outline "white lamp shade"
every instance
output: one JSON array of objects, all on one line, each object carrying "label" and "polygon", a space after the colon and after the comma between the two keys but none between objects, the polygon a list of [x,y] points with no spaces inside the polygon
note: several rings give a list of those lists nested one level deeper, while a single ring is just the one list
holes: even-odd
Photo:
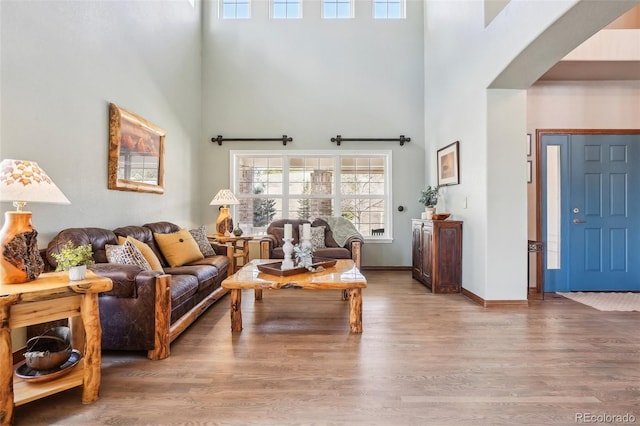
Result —
[{"label": "white lamp shade", "polygon": [[210,203],[210,205],[235,205],[239,204],[239,202],[234,195],[230,189],[223,189],[218,192]]},{"label": "white lamp shade", "polygon": [[39,167],[37,163],[32,161],[5,159],[0,164],[0,201],[53,203],[56,204],[70,204],[70,202],[62,192],[48,176],[43,169]]}]

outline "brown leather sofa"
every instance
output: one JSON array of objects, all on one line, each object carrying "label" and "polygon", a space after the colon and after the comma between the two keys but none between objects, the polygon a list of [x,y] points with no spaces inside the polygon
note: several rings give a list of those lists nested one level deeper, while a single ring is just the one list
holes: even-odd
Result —
[{"label": "brown leather sofa", "polygon": [[[220,284],[228,275],[229,259],[226,255],[226,247],[213,247],[217,254],[177,267],[170,267],[154,239],[153,233],[167,234],[179,231],[181,227],[169,222],[157,222],[138,226],[128,226],[110,230],[99,228],[69,228],[58,233],[49,244],[46,250],[46,260],[53,269],[57,265],[52,255],[58,252],[67,241],[73,241],[75,245],[91,244],[96,264],[88,268],[97,274],[113,279],[113,288],[110,292],[100,293],[99,302],[102,335],[102,350],[146,350],[149,359],[163,359],[169,356],[171,343],[210,306],[227,292]],[[164,273],[157,271],[145,271],[140,266],[108,263],[105,245],[118,245],[118,236],[130,236],[149,245],[161,262]]]},{"label": "brown leather sofa", "polygon": [[335,240],[331,229],[328,223],[321,219],[317,218],[312,222],[307,220],[297,219],[282,219],[274,221],[267,226],[266,236],[262,237],[260,242],[261,252],[261,258],[266,259],[283,259],[284,257],[282,236],[284,225],[288,223],[292,224],[292,229],[293,245],[298,244],[299,240],[299,226],[305,223],[311,223],[311,227],[324,226],[325,228],[324,242],[326,247],[316,249],[313,254],[315,256],[336,259],[352,259],[359,269],[361,265],[361,248],[364,241],[361,236],[353,236],[348,238],[342,247]]}]

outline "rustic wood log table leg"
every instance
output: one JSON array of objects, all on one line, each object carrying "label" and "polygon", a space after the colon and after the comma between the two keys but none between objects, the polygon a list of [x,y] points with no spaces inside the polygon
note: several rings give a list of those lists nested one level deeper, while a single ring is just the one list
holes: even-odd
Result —
[{"label": "rustic wood log table leg", "polygon": [[350,328],[351,332],[356,333],[362,333],[363,329],[362,324],[362,293],[360,288],[349,289],[350,307]]},{"label": "rustic wood log table leg", "polygon": [[85,339],[85,358],[84,381],[82,397],[82,402],[86,404],[96,401],[98,398],[101,379],[101,327],[99,318],[98,293],[88,293],[83,296],[81,303],[81,319],[84,325]]},{"label": "rustic wood log table leg", "polygon": [[241,301],[242,289],[231,289],[231,304],[230,308],[231,324],[231,330],[234,332],[238,332],[242,331],[242,324]]},{"label": "rustic wood log table leg", "polygon": [[9,325],[9,305],[0,306],[0,401],[0,425],[11,425],[13,421],[14,400],[13,383],[13,365],[12,358],[11,331]]},{"label": "rustic wood log table leg", "polygon": [[262,289],[254,289],[254,294],[255,300],[262,300],[262,294],[263,296]]}]

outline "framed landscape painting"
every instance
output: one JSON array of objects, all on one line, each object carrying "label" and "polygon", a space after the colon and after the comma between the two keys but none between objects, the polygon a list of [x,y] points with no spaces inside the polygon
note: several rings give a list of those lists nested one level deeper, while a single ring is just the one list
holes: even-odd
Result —
[{"label": "framed landscape painting", "polygon": [[108,170],[108,188],[118,190],[157,193],[164,193],[163,177],[164,173],[164,151],[165,131],[147,120],[110,102],[109,107],[109,147]]},{"label": "framed landscape painting", "polygon": [[438,186],[455,185],[460,183],[459,156],[459,141],[457,141],[437,151],[437,164]]}]

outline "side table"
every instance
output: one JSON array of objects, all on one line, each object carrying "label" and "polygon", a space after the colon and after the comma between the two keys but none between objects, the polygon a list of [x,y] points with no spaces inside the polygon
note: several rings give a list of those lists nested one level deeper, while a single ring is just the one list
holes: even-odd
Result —
[{"label": "side table", "polygon": [[[233,274],[243,266],[247,264],[249,259],[249,241],[255,237],[249,235],[245,236],[226,236],[208,235],[208,241],[219,243],[227,246],[227,255],[230,259],[229,274]],[[238,260],[242,260],[242,264],[239,264]]]},{"label": "side table", "polygon": [[[101,377],[101,331],[98,301],[98,293],[111,290],[113,285],[111,280],[87,271],[87,279],[77,281],[69,281],[67,272],[42,273],[36,280],[27,283],[17,284],[0,283],[0,425],[10,425],[13,420],[14,407],[78,386],[83,386],[82,403],[89,403],[97,401]],[[14,368],[12,356],[11,329],[51,321],[68,318],[72,336],[72,346],[83,354],[82,359],[67,375],[48,381],[33,383],[21,379],[14,375]]]}]

